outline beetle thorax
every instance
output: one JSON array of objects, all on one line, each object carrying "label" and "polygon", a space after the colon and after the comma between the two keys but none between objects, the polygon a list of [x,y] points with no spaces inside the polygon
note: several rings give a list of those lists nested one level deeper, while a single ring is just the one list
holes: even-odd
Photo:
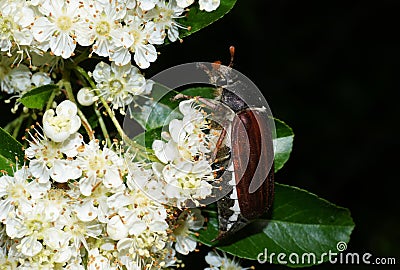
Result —
[{"label": "beetle thorax", "polygon": [[224,88],[222,92],[221,98],[221,102],[225,104],[230,107],[233,111],[238,112],[248,108],[248,106],[243,99],[242,99],[234,93]]}]

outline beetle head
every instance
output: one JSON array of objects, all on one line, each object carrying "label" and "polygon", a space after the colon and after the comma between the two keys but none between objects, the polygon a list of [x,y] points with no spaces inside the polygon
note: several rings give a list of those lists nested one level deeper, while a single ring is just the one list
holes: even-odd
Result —
[{"label": "beetle head", "polygon": [[231,108],[234,112],[238,112],[248,108],[248,106],[246,102],[234,93],[224,88],[222,92],[221,98],[221,102],[225,104]]}]

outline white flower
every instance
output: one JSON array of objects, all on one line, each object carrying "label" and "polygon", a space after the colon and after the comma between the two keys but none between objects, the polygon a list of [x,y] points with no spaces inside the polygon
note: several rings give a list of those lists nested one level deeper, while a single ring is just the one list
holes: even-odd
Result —
[{"label": "white flower", "polygon": [[77,256],[71,256],[70,260],[67,263],[63,268],[63,269],[70,270],[83,270],[87,269],[83,266],[82,259],[82,258],[80,254],[75,255]]},{"label": "white flower", "polygon": [[71,135],[77,132],[81,125],[81,120],[79,116],[77,116],[77,108],[76,104],[68,100],[65,100],[58,105],[55,113],[52,109],[45,111],[43,118],[43,130],[45,135],[49,138],[55,142],[61,142],[67,139]]},{"label": "white flower", "polygon": [[70,198],[74,198],[70,205],[70,208],[75,214],[78,219],[84,222],[91,222],[93,221],[102,223],[106,223],[109,221],[109,217],[114,215],[117,209],[110,209],[107,204],[107,198],[113,194],[111,193],[120,192],[125,189],[125,185],[120,185],[117,189],[112,189],[108,188],[101,184],[101,180],[99,180],[97,185],[92,189],[90,195],[84,195],[81,191],[81,187],[78,182],[74,183],[69,186],[68,195]]},{"label": "white flower", "polygon": [[162,172],[164,178],[167,183],[166,189],[165,191],[168,198],[175,199],[178,207],[185,207],[187,202],[190,201],[194,203],[198,206],[199,204],[199,200],[205,199],[207,196],[211,195],[213,186],[209,182],[214,180],[213,172],[211,166],[205,161],[200,161],[195,163],[182,162],[176,165],[169,164],[165,166]]},{"label": "white flower", "polygon": [[19,211],[17,215],[11,216],[6,222],[6,232],[9,237],[13,239],[17,238],[21,238],[21,241],[17,248],[24,256],[32,257],[39,253],[43,249],[43,244],[39,240],[44,238],[50,228],[54,228],[54,223],[57,219],[59,215],[48,215],[47,212],[48,208],[40,200],[37,203],[33,204],[28,208],[23,211]]},{"label": "white flower", "polygon": [[200,204],[199,200],[202,200],[211,195],[213,187],[210,183],[214,181],[214,173],[209,160],[209,154],[218,139],[219,133],[212,129],[206,114],[199,106],[195,105],[194,100],[188,100],[180,103],[179,108],[181,112],[184,116],[182,120],[174,119],[169,123],[169,133],[165,132],[161,134],[163,139],[168,141],[155,140],[152,145],[153,150],[158,159],[165,164],[164,168],[160,165],[153,166],[153,170],[157,175],[160,181],[164,181],[163,186],[170,203],[174,203],[178,207],[186,207],[188,203]]},{"label": "white flower", "polygon": [[42,72],[37,72],[33,74],[31,80],[33,85],[37,87],[50,84],[52,81],[48,73]]},{"label": "white flower", "polygon": [[118,209],[118,219],[114,217],[109,224],[107,225],[113,227],[109,229],[114,232],[117,227],[123,226],[127,227],[121,231],[121,235],[117,235],[114,233],[115,240],[119,240],[125,237],[118,238],[126,233],[124,231],[128,234],[137,236],[141,234],[146,230],[149,230],[153,232],[165,232],[168,228],[168,224],[166,223],[167,213],[164,206],[154,201],[139,190],[132,190],[129,192],[120,192],[109,197],[107,201],[109,208],[114,209]]},{"label": "white flower", "polygon": [[[82,145],[83,141],[82,136],[78,133],[74,133],[61,143],[50,141],[39,133],[36,133],[36,136],[31,135],[33,141],[29,141],[30,145],[25,151],[26,156],[30,159],[29,169],[33,176],[37,178],[40,184],[48,182],[50,177],[55,181],[60,183],[64,183],[71,179],[78,179],[81,175],[81,171],[75,166],[73,161],[69,159],[76,156],[78,152],[78,148]],[[64,157],[65,154],[67,158]]]},{"label": "white flower", "polygon": [[79,44],[86,46],[92,45],[93,51],[100,56],[106,57],[110,56],[110,52],[115,51],[116,48],[121,46],[126,48],[131,46],[133,42],[133,39],[119,21],[126,15],[126,7],[119,2],[114,1],[101,5],[94,1],[92,4],[85,7],[88,14],[86,19],[88,24],[88,31],[87,35],[81,35],[76,38]]},{"label": "white flower", "polygon": [[95,220],[97,217],[97,209],[94,205],[94,204],[93,200],[86,200],[81,202],[74,207],[74,211],[75,211],[78,218],[80,220],[84,222],[89,222]]},{"label": "white flower", "polygon": [[200,10],[204,10],[208,12],[210,12],[216,10],[218,8],[220,4],[220,0],[199,0]]},{"label": "white flower", "polygon": [[147,90],[146,86],[146,81],[143,75],[140,74],[138,69],[130,64],[122,66],[118,66],[113,62],[111,66],[101,61],[95,68],[93,72],[93,77],[97,83],[100,93],[100,95],[105,97],[107,101],[111,102],[113,109],[124,108],[132,102],[135,96],[144,94]]},{"label": "white flower", "polygon": [[[161,183],[153,173],[155,172],[153,168],[149,169],[145,169],[142,165],[138,165],[137,163],[129,162],[127,167],[128,169],[128,173],[126,179],[126,183],[129,189],[133,191],[138,189],[148,196],[150,198],[156,202],[163,204],[167,203],[167,199],[164,192],[164,187],[159,185],[163,185],[163,181]],[[158,163],[153,163],[152,167],[158,166],[156,164],[162,165]]]},{"label": "white flower", "polygon": [[71,242],[71,246],[78,252],[82,245],[88,250],[89,246],[86,240],[90,237],[97,238],[103,232],[103,228],[102,224],[97,221],[85,222],[78,219],[77,216],[70,212],[67,212],[63,217],[65,226],[64,230],[68,235]]},{"label": "white flower", "polygon": [[176,41],[179,37],[179,28],[187,29],[189,28],[179,24],[174,20],[180,18],[185,10],[177,4],[176,1],[169,1],[168,3],[160,0],[157,4],[157,8],[152,11],[151,16],[154,16],[154,20],[157,31],[163,33],[167,33],[169,40],[172,42]]},{"label": "white flower", "polygon": [[120,216],[119,217],[118,215],[111,218],[107,225],[107,233],[110,238],[114,240],[119,240],[128,237],[128,228],[123,222],[123,221]]},{"label": "white flower", "polygon": [[174,119],[169,123],[169,134],[162,133],[162,138],[169,142],[164,142],[160,140],[155,140],[152,146],[156,156],[164,163],[172,162],[177,164],[183,161],[188,162],[193,162],[197,160],[203,160],[207,158],[206,154],[208,154],[213,149],[215,144],[218,139],[219,133],[212,130],[207,133],[203,132],[206,130],[210,130],[210,125],[207,119],[207,114],[196,106],[193,100],[189,100],[180,102],[179,108],[184,116],[182,120]]},{"label": "white flower", "polygon": [[125,160],[128,171],[127,179],[126,183],[129,189],[131,190],[135,190],[139,189],[143,190],[143,188],[148,182],[151,178],[152,174],[152,170],[144,168],[144,166],[138,163],[133,162],[130,160],[128,160],[132,157],[126,157],[129,155],[125,154]]},{"label": "white flower", "polygon": [[222,257],[218,253],[211,251],[206,255],[205,259],[206,261],[210,266],[209,268],[205,268],[205,270],[222,270],[226,269],[235,270],[241,270],[252,269],[250,268],[244,268],[240,266],[239,262],[237,262],[228,258],[224,252]]},{"label": "white flower", "polygon": [[15,93],[19,93],[25,91],[31,87],[31,73],[28,67],[22,64],[16,67],[12,67],[12,62],[10,58],[0,55],[0,89],[5,92],[9,94]]},{"label": "white flower", "polygon": [[82,88],[78,91],[77,98],[78,102],[83,106],[89,106],[93,104],[95,100],[95,96],[93,92],[94,91],[89,88],[86,87]]},{"label": "white flower", "polygon": [[181,213],[178,219],[177,224],[172,234],[175,236],[176,245],[175,243],[175,250],[180,253],[186,255],[195,249],[197,244],[197,241],[191,237],[192,231],[196,231],[202,228],[204,223],[204,218],[201,214],[201,210],[195,208],[194,209],[186,210]]},{"label": "white flower", "polygon": [[62,230],[55,228],[48,228],[50,229],[46,230],[46,234],[44,235],[43,240],[47,247],[51,249],[51,250],[55,250],[53,258],[54,262],[59,263],[64,263],[68,261],[71,257],[74,251],[73,250],[69,245],[69,241],[70,239],[69,234],[65,232]]},{"label": "white flower", "polygon": [[194,3],[194,0],[176,0],[177,4],[180,8],[185,8],[189,6]]},{"label": "white flower", "polygon": [[105,257],[100,254],[98,249],[91,249],[88,256],[89,258],[87,265],[87,269],[90,270],[99,270],[97,269],[106,270],[111,270],[116,268],[110,266],[110,261]]},{"label": "white flower", "polygon": [[28,27],[33,23],[34,19],[34,14],[33,10],[29,7],[26,1],[2,1],[0,4],[0,47],[1,51],[9,51],[13,46],[18,45],[16,46],[30,45],[33,39],[32,33],[29,31]]},{"label": "white flower", "polygon": [[29,181],[29,173],[26,168],[22,168],[14,173],[14,176],[9,176],[7,175],[0,177],[0,222],[5,222],[9,218],[9,214],[15,211],[16,208],[18,207],[21,211],[25,209],[29,209],[31,204],[32,199],[36,199],[44,196],[50,188],[50,184],[40,184],[35,181]]},{"label": "white flower", "polygon": [[84,20],[84,16],[82,16],[82,12],[81,1],[75,0],[68,1],[58,0],[49,0],[47,1],[43,1],[39,7],[39,10],[44,16],[37,18],[32,27],[33,36],[39,43],[48,43],[51,50],[56,56],[61,56],[64,58],[68,58],[72,56],[76,46],[76,36],[83,36],[87,35],[87,24]]},{"label": "white flower", "polygon": [[17,269],[18,261],[18,260],[9,256],[7,256],[6,251],[7,250],[0,249],[0,263],[1,267],[5,270],[10,270]]},{"label": "white flower", "polygon": [[134,53],[133,57],[135,62],[141,69],[145,69],[149,67],[151,62],[154,62],[157,58],[157,53],[156,49],[153,44],[162,44],[163,40],[159,31],[154,27],[154,23],[149,21],[144,25],[142,20],[136,16],[134,16],[127,21],[127,29],[132,37],[134,41],[132,45],[128,48],[121,47],[117,49],[112,53],[111,58],[112,61],[119,65],[125,65],[131,61],[131,57],[130,52]]},{"label": "white flower", "polygon": [[143,269],[143,266],[154,263],[156,259],[159,265],[166,265],[166,261],[172,260],[167,256],[172,253],[171,248],[167,246],[168,237],[166,232],[153,232],[150,230],[146,229],[139,235],[135,236],[131,238],[125,238],[118,241],[117,246],[118,256],[122,264],[128,269],[136,270]]},{"label": "white flower", "polygon": [[78,154],[75,164],[83,173],[83,177],[79,181],[80,192],[85,196],[90,196],[93,191],[93,189],[101,183],[108,189],[117,189],[123,184],[122,179],[122,174],[123,160],[112,150],[106,147],[101,150],[98,141],[90,141],[89,144],[84,145],[83,151]]},{"label": "white flower", "polygon": [[142,10],[146,11],[150,10],[154,8],[157,2],[159,2],[159,0],[137,0],[138,4],[138,5]]},{"label": "white flower", "polygon": [[153,149],[155,154],[160,161],[164,163],[168,163],[169,161],[173,161],[177,158],[181,158],[180,157],[178,149],[178,145],[172,140],[171,140],[166,143],[160,140],[154,140],[152,145],[152,149]]}]

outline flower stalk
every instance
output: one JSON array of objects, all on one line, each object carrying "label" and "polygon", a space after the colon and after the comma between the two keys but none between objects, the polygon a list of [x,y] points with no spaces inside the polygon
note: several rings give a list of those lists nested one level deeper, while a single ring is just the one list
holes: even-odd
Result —
[{"label": "flower stalk", "polygon": [[[74,95],[70,81],[70,70],[66,67],[63,74],[62,85],[65,89],[67,98],[76,104],[77,104],[77,102]],[[86,117],[80,109],[78,107],[78,114],[82,121],[82,123],[90,139],[91,140],[95,139],[94,134],[94,132],[89,122]]]}]

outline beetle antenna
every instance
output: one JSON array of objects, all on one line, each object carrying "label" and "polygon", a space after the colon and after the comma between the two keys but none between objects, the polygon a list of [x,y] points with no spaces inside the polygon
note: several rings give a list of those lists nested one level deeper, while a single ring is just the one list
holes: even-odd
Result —
[{"label": "beetle antenna", "polygon": [[235,48],[234,46],[230,46],[229,49],[231,58],[230,59],[229,67],[232,67],[233,65],[235,52]]}]

